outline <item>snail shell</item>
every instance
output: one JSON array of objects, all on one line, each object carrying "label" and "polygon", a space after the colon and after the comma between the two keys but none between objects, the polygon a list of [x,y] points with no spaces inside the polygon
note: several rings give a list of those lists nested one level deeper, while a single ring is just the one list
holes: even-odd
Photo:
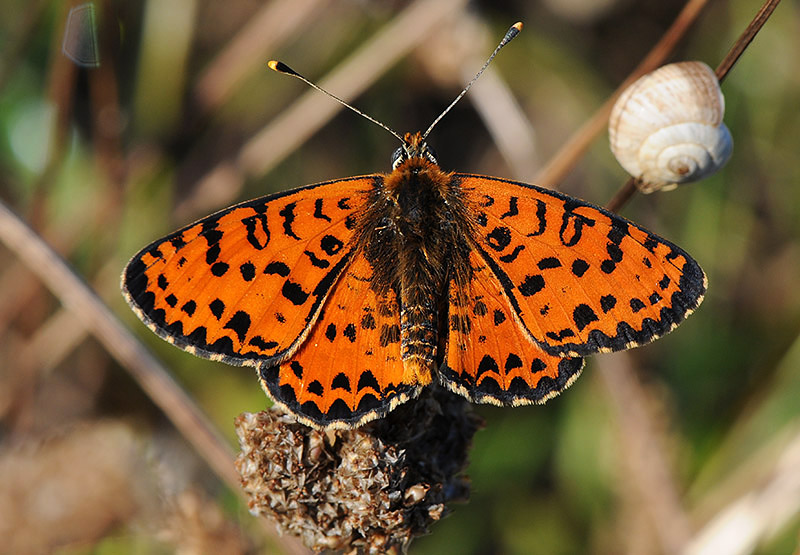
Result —
[{"label": "snail shell", "polygon": [[639,180],[638,187],[647,193],[660,189],[669,190],[680,184],[698,180],[715,172],[725,164],[731,155],[733,142],[729,131],[722,121],[724,113],[724,100],[715,73],[703,62],[690,61],[666,65],[642,77],[625,90],[614,105],[609,120],[610,148],[623,168]]}]

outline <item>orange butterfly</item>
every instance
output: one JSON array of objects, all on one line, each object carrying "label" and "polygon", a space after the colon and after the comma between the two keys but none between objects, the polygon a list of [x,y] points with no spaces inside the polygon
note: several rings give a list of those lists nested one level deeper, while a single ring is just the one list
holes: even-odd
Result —
[{"label": "orange butterfly", "polygon": [[[138,316],[163,339],[196,355],[237,365],[255,365],[265,392],[304,423],[319,428],[350,428],[383,416],[434,382],[475,402],[512,406],[544,402],[567,388],[580,375],[585,355],[640,346],[668,333],[700,304],[707,284],[699,264],[677,246],[604,209],[557,192],[500,178],[441,171],[424,139],[441,117],[423,134],[406,134],[394,156],[392,172],[330,181],[256,199],[228,208],[150,244],[132,259],[121,276],[125,297]],[[522,28],[519,23],[512,28],[483,67]],[[304,79],[279,62],[270,62],[272,68]]]}]

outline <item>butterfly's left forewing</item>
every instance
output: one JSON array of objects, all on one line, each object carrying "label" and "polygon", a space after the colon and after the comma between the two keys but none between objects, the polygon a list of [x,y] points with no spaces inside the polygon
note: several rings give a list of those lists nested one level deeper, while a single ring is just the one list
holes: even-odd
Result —
[{"label": "butterfly's left forewing", "polygon": [[242,203],[212,215],[149,245],[134,257],[123,272],[122,287],[127,300],[139,317],[160,336],[193,354],[238,365],[279,362],[292,354],[307,336],[329,291],[346,266],[352,245],[356,218],[380,176],[368,176],[318,184]]},{"label": "butterfly's left forewing", "polygon": [[475,215],[475,248],[502,284],[504,296],[509,300],[518,319],[535,342],[553,355],[584,356],[599,352],[620,350],[647,343],[669,332],[700,304],[706,288],[705,275],[695,261],[680,248],[616,215],[578,199],[534,186],[489,177],[455,174],[465,199]]}]

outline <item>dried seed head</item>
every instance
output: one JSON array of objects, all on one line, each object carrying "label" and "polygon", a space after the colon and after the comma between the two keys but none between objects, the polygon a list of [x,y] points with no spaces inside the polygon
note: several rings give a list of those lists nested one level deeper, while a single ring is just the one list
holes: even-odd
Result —
[{"label": "dried seed head", "polygon": [[429,525],[445,515],[447,502],[465,500],[469,492],[469,479],[459,474],[465,465],[472,437],[481,425],[480,419],[472,413],[468,402],[447,392],[430,388],[417,399],[403,405],[383,419],[356,430],[323,432],[306,427],[274,408],[257,414],[244,413],[237,418],[236,427],[242,450],[236,462],[252,514],[274,517],[282,531],[299,536],[310,549],[354,550],[365,553],[403,552],[414,538],[427,532]]}]

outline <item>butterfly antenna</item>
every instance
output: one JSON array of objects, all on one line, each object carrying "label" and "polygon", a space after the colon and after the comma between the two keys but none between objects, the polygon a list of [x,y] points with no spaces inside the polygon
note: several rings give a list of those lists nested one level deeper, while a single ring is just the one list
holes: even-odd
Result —
[{"label": "butterfly antenna", "polygon": [[464,88],[461,92],[451,103],[432,123],[422,136],[423,140],[427,138],[428,135],[431,131],[438,123],[468,91],[486,69],[501,49],[519,34],[523,26],[522,22],[518,22],[510,27],[503,38],[481,68],[468,84]]},{"label": "butterfly antenna", "polygon": [[356,108],[337,96],[320,87],[297,72],[282,62],[274,60],[268,61],[268,67],[274,71],[294,77],[302,81],[314,89],[324,94],[340,103],[340,104],[381,127],[390,133],[404,143],[405,142],[402,136],[388,126]]}]

